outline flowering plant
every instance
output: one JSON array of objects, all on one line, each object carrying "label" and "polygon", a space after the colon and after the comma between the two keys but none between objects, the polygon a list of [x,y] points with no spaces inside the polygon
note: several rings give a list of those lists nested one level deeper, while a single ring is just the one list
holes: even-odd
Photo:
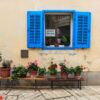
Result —
[{"label": "flowering plant", "polygon": [[52,75],[57,74],[57,64],[54,64],[52,61],[51,64],[48,68],[48,72]]},{"label": "flowering plant", "polygon": [[27,66],[29,72],[32,71],[38,71],[39,66],[38,65],[38,60],[33,61],[35,62],[29,62]]},{"label": "flowering plant", "polygon": [[70,68],[66,67],[65,63],[60,63],[59,66],[60,64],[61,73],[69,73],[69,69]]}]

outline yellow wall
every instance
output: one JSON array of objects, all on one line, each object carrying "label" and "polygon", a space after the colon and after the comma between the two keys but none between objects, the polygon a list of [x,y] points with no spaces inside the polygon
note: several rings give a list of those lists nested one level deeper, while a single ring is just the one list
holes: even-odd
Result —
[{"label": "yellow wall", "polygon": [[[100,8],[99,9],[100,4],[100,1],[98,0],[0,0],[0,51],[2,54],[3,58],[8,59],[12,59],[14,62],[14,64],[25,64],[29,61],[33,61],[35,59],[39,59],[41,67],[47,67],[50,62],[51,59],[54,58],[54,61],[58,63],[59,62],[63,61],[65,58],[67,61],[69,66],[76,66],[74,65],[82,64],[88,67],[92,71],[100,71],[100,29],[100,12],[99,14]],[[92,25],[91,44],[91,48],[89,49],[83,49],[76,50],[56,51],[46,51],[34,49],[29,50],[29,58],[27,59],[21,59],[20,54],[20,50],[23,49],[27,49],[26,42],[26,28],[27,30],[26,23],[26,12],[30,10],[41,10],[44,9],[65,9],[69,10],[73,9],[81,11],[88,11],[92,12]]]}]

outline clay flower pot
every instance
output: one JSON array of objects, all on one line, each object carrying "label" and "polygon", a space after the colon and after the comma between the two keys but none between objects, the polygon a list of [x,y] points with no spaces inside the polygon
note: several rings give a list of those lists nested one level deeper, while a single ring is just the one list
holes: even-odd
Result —
[{"label": "clay flower pot", "polygon": [[56,74],[50,74],[51,79],[52,78],[56,78]]},{"label": "clay flower pot", "polygon": [[66,79],[68,78],[68,74],[63,72],[61,72],[61,78]]},{"label": "clay flower pot", "polygon": [[37,71],[35,71],[31,70],[30,73],[31,76],[36,76],[37,75]]},{"label": "clay flower pot", "polygon": [[4,78],[10,77],[10,72],[11,68],[0,68],[0,75],[3,79]]},{"label": "clay flower pot", "polygon": [[81,74],[79,73],[75,73],[75,77],[76,79],[80,79],[81,78]]}]

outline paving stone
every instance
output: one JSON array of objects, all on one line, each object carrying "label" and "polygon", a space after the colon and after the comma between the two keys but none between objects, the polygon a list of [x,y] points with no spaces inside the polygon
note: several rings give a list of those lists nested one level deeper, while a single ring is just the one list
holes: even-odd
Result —
[{"label": "paving stone", "polygon": [[3,99],[4,100],[5,100],[7,95],[1,94],[3,95],[0,95]]},{"label": "paving stone", "polygon": [[40,95],[41,97],[41,95],[40,91],[24,91],[20,96],[19,94],[19,99],[17,100],[36,100],[33,98],[38,98]]},{"label": "paving stone", "polygon": [[64,98],[56,98],[58,99],[53,99],[56,100],[67,100]]},{"label": "paving stone", "polygon": [[0,90],[0,96],[4,97],[3,98],[3,100],[100,100],[100,86],[86,86],[81,89],[83,90],[73,88],[71,89],[63,88],[65,89],[53,89],[55,90],[47,89],[41,89],[36,91],[31,89],[27,90],[21,89],[17,89],[13,90],[15,89],[9,90],[11,89],[7,90],[9,89],[5,90]]},{"label": "paving stone", "polygon": [[72,95],[63,89],[58,89],[50,90],[52,89],[47,89],[45,90],[40,90],[42,94],[43,94],[46,99],[52,99],[61,98],[69,96],[70,96]]},{"label": "paving stone", "polygon": [[7,96],[6,100],[17,100],[17,96]]},{"label": "paving stone", "polygon": [[31,99],[34,100],[47,100],[42,96],[38,96],[38,97]]},{"label": "paving stone", "polygon": [[24,92],[21,90],[12,90],[7,94],[10,95],[20,95]]},{"label": "paving stone", "polygon": [[5,95],[10,91],[8,90],[0,90],[0,95],[4,95],[3,94]]}]

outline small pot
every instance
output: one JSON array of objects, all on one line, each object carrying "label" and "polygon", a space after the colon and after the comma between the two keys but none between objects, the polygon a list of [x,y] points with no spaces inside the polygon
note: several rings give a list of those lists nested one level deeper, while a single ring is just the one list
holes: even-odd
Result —
[{"label": "small pot", "polygon": [[31,70],[30,73],[31,76],[36,76],[37,75],[37,71],[35,71]]},{"label": "small pot", "polygon": [[66,79],[68,78],[68,74],[63,72],[61,72],[61,78]]},{"label": "small pot", "polygon": [[51,79],[52,78],[56,78],[56,74],[50,74]]},{"label": "small pot", "polygon": [[26,78],[26,74],[21,74],[20,78]]},{"label": "small pot", "polygon": [[0,75],[3,79],[4,78],[10,77],[10,72],[11,68],[10,67],[8,68],[0,68]]},{"label": "small pot", "polygon": [[68,74],[68,78],[74,78],[75,77],[73,72],[72,74],[70,74],[72,73]]},{"label": "small pot", "polygon": [[80,79],[81,77],[81,73],[75,73],[75,77],[76,79]]}]

